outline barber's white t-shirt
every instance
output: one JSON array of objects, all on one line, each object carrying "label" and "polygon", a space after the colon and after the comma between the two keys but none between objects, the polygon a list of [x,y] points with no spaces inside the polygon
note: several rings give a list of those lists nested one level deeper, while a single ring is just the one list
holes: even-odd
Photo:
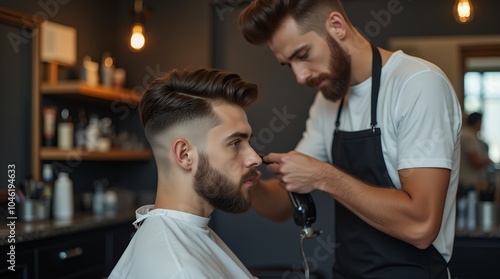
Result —
[{"label": "barber's white t-shirt", "polygon": [[[461,110],[453,88],[443,72],[436,66],[424,60],[407,55],[401,51],[394,52],[382,69],[380,90],[377,107],[377,125],[381,130],[381,140],[383,155],[390,177],[397,188],[401,190],[401,183],[397,172],[402,169],[427,167],[452,169],[440,232],[433,244],[446,260],[450,260],[454,238],[455,216],[455,198],[457,189],[460,158],[460,146]],[[310,110],[303,137],[295,149],[325,162],[332,162],[332,145],[335,122],[340,102],[331,102],[318,93]],[[340,119],[340,130],[347,131],[369,130],[371,121],[371,77],[360,84],[351,87],[343,106]]]},{"label": "barber's white t-shirt", "polygon": [[153,209],[153,204],[139,208],[136,212],[137,221],[133,224],[142,223],[110,275],[108,279],[165,279],[169,278],[176,279],[190,278],[194,279],[205,278],[216,279],[225,278],[229,279],[236,278],[254,278],[247,269],[226,245],[208,226],[209,218],[178,211],[163,209]]}]

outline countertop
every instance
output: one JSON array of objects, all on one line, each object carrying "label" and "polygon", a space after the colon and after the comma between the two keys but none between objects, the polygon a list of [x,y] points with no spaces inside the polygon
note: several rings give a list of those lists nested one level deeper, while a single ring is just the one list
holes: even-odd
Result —
[{"label": "countertop", "polygon": [[38,240],[61,235],[82,231],[90,229],[102,228],[115,225],[128,223],[133,227],[132,223],[135,219],[135,209],[130,209],[126,210],[121,210],[117,213],[98,216],[90,213],[76,213],[74,217],[70,220],[65,221],[47,220],[41,221],[25,222],[18,220],[2,220],[0,223],[0,246],[8,244],[8,238],[12,233],[8,225],[9,221],[14,221],[15,225],[15,235],[10,237],[15,237],[15,243],[18,244],[24,242]]},{"label": "countertop", "polygon": [[500,239],[500,226],[496,226],[495,228],[489,229],[476,228],[474,229],[456,229],[455,233],[455,237],[470,238],[484,238],[488,239],[492,238],[496,238]]},{"label": "countertop", "polygon": [[[19,220],[15,220],[15,236],[16,244],[24,242],[37,240],[86,230],[106,227],[121,224],[131,224],[135,219],[135,209],[121,210],[115,214],[98,216],[90,213],[76,213],[72,220],[65,221],[47,220],[43,221],[25,222]],[[471,229],[456,229],[455,234],[456,237],[469,238],[500,239],[500,225],[490,229],[483,229],[479,228]],[[8,239],[11,232],[7,225],[9,220],[2,220],[0,223],[0,246],[8,244]]]}]

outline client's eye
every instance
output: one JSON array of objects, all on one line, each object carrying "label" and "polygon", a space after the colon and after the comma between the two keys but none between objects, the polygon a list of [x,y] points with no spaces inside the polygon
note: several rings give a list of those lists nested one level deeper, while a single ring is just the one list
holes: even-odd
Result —
[{"label": "client's eye", "polygon": [[241,142],[241,140],[237,139],[239,140],[237,140],[230,142],[230,146],[234,147],[235,148],[239,147],[239,146]]}]

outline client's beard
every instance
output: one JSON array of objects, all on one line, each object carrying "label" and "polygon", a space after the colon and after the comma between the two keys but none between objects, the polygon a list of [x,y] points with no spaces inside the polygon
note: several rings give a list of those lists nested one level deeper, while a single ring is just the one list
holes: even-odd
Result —
[{"label": "client's beard", "polygon": [[219,171],[211,167],[206,154],[200,153],[198,169],[194,178],[194,188],[198,195],[210,203],[214,207],[229,213],[241,213],[245,212],[250,208],[252,198],[251,191],[244,193],[241,190],[243,184],[247,179],[257,177],[257,171],[254,169],[250,169],[247,173],[243,175],[239,184],[233,183],[230,178],[229,178]]}]

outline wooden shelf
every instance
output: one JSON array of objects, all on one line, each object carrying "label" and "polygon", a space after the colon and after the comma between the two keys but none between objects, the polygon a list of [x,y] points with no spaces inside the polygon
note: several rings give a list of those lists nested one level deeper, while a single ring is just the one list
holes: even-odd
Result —
[{"label": "wooden shelf", "polygon": [[82,81],[64,81],[53,84],[49,83],[43,83],[41,86],[41,92],[45,95],[76,95],[85,96],[108,101],[116,101],[126,103],[138,104],[142,97],[142,93],[128,89],[122,88],[117,88],[99,85],[97,86],[90,86]]},{"label": "wooden shelf", "polygon": [[99,151],[90,151],[78,149],[67,150],[63,150],[53,147],[42,147],[40,150],[40,160],[70,160],[99,161],[145,161],[149,160],[152,156],[152,152],[148,149],[140,150],[132,150],[112,149],[108,151],[103,152]]}]

